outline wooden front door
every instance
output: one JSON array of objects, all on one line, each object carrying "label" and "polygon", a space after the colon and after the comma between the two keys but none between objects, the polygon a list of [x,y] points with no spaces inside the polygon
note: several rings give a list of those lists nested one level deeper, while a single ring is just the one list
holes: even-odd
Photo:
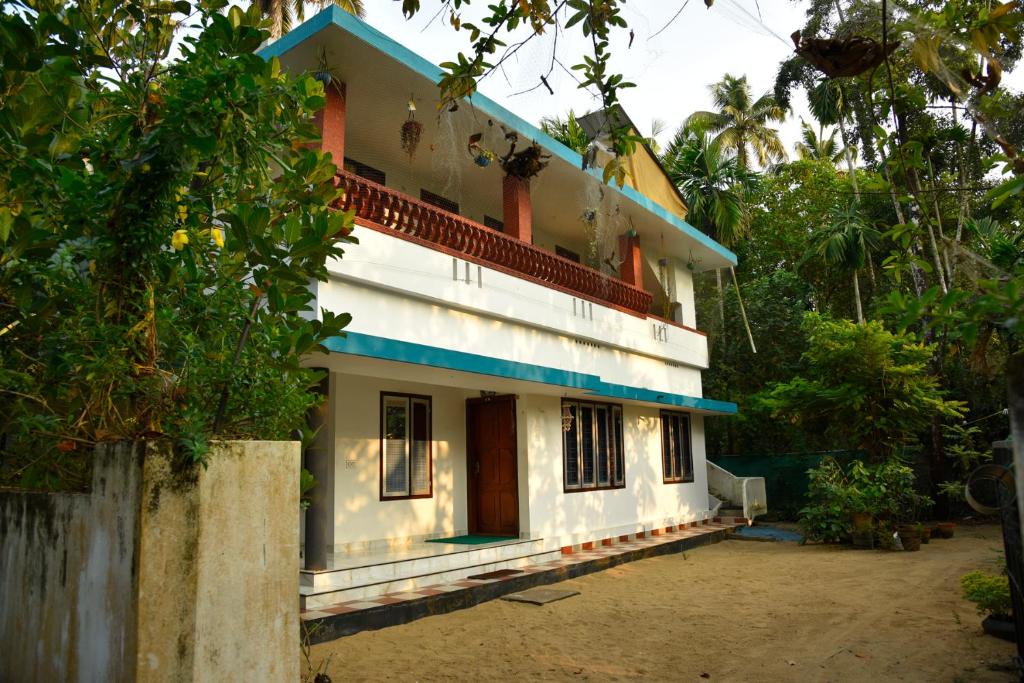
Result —
[{"label": "wooden front door", "polygon": [[515,396],[508,395],[467,400],[467,454],[469,493],[468,508],[470,533],[518,537],[519,531]]}]

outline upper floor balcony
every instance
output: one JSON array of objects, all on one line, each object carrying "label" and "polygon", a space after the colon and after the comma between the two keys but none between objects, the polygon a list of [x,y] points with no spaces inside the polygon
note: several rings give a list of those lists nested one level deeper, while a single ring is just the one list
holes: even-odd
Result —
[{"label": "upper floor balcony", "polygon": [[344,191],[337,207],[343,210],[353,209],[363,225],[381,229],[394,236],[426,246],[599,303],[643,315],[650,313],[653,300],[651,293],[570,259],[550,252],[458,215],[431,205],[346,171],[339,171],[335,180]]}]

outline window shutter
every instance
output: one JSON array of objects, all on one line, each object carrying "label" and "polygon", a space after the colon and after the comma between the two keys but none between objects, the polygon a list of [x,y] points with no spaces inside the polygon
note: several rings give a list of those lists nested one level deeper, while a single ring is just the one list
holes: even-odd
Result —
[{"label": "window shutter", "polygon": [[599,406],[596,411],[597,441],[596,448],[598,485],[606,485],[610,484],[609,438],[609,412],[607,408],[603,406]]},{"label": "window shutter", "polygon": [[690,482],[694,481],[694,470],[692,456],[690,421],[690,416],[687,415],[680,418],[680,447],[685,459],[684,466],[682,474],[684,481]]},{"label": "window shutter", "polygon": [[579,413],[577,404],[565,404],[572,418],[570,428],[563,431],[563,456],[565,464],[565,488],[575,488],[580,486],[578,434],[578,423]]},{"label": "window shutter", "polygon": [[415,398],[412,402],[412,417],[410,467],[410,495],[422,495],[430,493],[430,460],[429,456],[430,442],[429,423],[430,425],[429,408],[425,400]]},{"label": "window shutter", "polygon": [[590,485],[594,484],[594,457],[595,453],[594,444],[594,422],[593,415],[594,411],[592,407],[580,405],[579,409],[580,417],[581,450],[583,465],[582,470],[582,481],[584,485]]},{"label": "window shutter", "polygon": [[614,432],[613,445],[615,452],[615,459],[614,476],[616,485],[624,485],[624,458],[622,428],[622,413],[620,408],[616,407],[612,410]]},{"label": "window shutter", "polygon": [[408,404],[406,399],[388,397],[384,402],[384,463],[384,495],[407,495],[408,489],[407,455],[408,413]]}]

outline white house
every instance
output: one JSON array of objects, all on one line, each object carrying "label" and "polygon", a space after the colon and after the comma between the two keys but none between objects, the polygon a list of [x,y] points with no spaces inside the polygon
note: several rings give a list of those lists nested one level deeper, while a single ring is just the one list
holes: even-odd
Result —
[{"label": "white house", "polygon": [[[309,362],[329,370],[319,443],[305,456],[319,483],[305,521],[308,562],[342,567],[346,557],[380,551],[411,553],[427,540],[466,534],[529,540],[544,551],[703,520],[711,516],[704,442],[704,416],[735,413],[736,405],[703,397],[700,374],[708,365],[708,345],[695,317],[693,275],[737,263],[733,254],[685,222],[685,207],[650,156],[634,159],[634,188],[602,185],[599,169],[583,170],[581,157],[482,94],[439,113],[436,83],[440,69],[344,11],[330,7],[261,51],[292,71],[317,71],[324,58],[332,74],[322,125],[325,147],[344,168],[337,177],[346,194],[339,208],[356,209],[356,244],[330,266],[330,281],[318,285],[318,306],[353,315],[346,337],[330,340],[330,353]],[[498,160],[483,161],[482,148],[504,156],[515,137],[518,151],[535,141],[551,159],[530,181],[505,175]],[[423,124],[419,144],[403,146],[402,125],[411,118]]]}]

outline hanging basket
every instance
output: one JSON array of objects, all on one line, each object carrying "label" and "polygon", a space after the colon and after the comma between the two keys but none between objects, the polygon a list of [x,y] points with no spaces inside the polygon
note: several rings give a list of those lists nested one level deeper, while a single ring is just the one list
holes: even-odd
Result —
[{"label": "hanging basket", "polygon": [[402,125],[401,130],[401,144],[402,150],[409,156],[410,162],[413,158],[421,140],[423,129],[423,125],[414,119],[411,111],[409,117]]},{"label": "hanging basket", "polygon": [[506,174],[520,179],[527,180],[537,175],[548,165],[551,155],[544,153],[543,149],[535,142],[528,147],[518,152],[514,152],[514,143],[508,155],[501,159],[501,165]]},{"label": "hanging basket", "polygon": [[873,39],[857,36],[842,39],[832,38],[803,38],[798,30],[790,35],[796,47],[796,52],[830,78],[857,76],[880,65],[899,45],[898,41],[889,42],[884,51],[879,43]]}]

